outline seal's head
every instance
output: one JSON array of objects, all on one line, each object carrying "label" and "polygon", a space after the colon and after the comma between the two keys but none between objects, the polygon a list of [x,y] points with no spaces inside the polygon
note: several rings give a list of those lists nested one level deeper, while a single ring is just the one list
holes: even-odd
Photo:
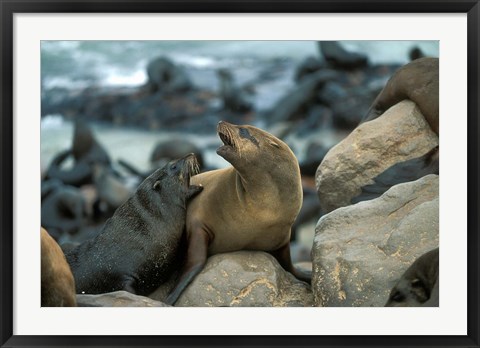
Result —
[{"label": "seal's head", "polygon": [[190,153],[182,158],[171,161],[162,168],[157,170],[145,180],[154,185],[151,187],[155,190],[159,189],[164,186],[172,186],[180,184],[181,188],[188,189],[191,176],[195,175],[199,173],[199,164],[194,154]]},{"label": "seal's head", "polygon": [[390,307],[400,307],[419,306],[428,300],[430,296],[430,290],[426,283],[426,281],[419,278],[413,279],[401,279],[398,283],[392,290],[390,294],[389,298],[385,306]]},{"label": "seal's head", "polygon": [[75,121],[73,138],[72,143],[72,154],[76,161],[78,160],[87,154],[95,143],[95,139],[92,131],[88,124],[83,120],[80,119]]},{"label": "seal's head", "polygon": [[190,154],[182,158],[171,161],[163,167],[158,169],[143,181],[138,187],[134,196],[145,202],[145,206],[150,206],[153,211],[154,206],[160,206],[162,209],[172,204],[186,207],[186,203],[189,197],[190,183],[191,176],[197,174],[199,170],[199,166],[194,154]]},{"label": "seal's head", "polygon": [[235,167],[239,171],[246,167],[251,171],[258,167],[261,171],[280,170],[299,171],[297,159],[289,147],[282,141],[271,134],[258,128],[248,125],[234,125],[224,121],[219,121],[217,128],[218,134],[224,145],[217,149],[217,154],[221,156]]}]

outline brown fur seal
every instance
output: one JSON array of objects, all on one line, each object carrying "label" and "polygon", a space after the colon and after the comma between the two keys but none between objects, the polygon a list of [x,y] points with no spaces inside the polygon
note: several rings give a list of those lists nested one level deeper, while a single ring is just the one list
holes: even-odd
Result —
[{"label": "brown fur seal", "polygon": [[[107,152],[96,140],[91,129],[86,122],[78,119],[75,123],[74,132],[71,149],[63,151],[56,156],[52,161],[47,172],[47,178],[52,179],[58,179],[67,185],[80,186],[86,184],[92,183],[93,175],[92,165],[98,163],[109,166],[111,162]],[[74,160],[74,166],[70,169],[62,169],[60,165],[71,155]]]},{"label": "brown fur seal", "polygon": [[375,119],[392,106],[405,99],[409,99],[416,103],[428,123],[434,132],[439,135],[439,58],[419,58],[399,68],[389,80],[386,85],[374,101],[363,121],[369,121]]},{"label": "brown fur seal", "polygon": [[61,249],[45,229],[41,228],[41,307],[67,307],[76,306],[75,284],[73,276],[69,266]]},{"label": "brown fur seal", "polygon": [[94,181],[97,194],[97,205],[103,205],[105,211],[112,213],[134,193],[134,190],[127,186],[124,180],[120,177],[109,167],[99,164],[95,164],[92,169],[93,171],[93,181]]},{"label": "brown fur seal", "polygon": [[282,267],[302,280],[310,281],[312,275],[304,274],[294,268],[291,262],[289,244],[291,227],[300,209],[302,202],[302,189],[298,160],[286,144],[269,133],[252,126],[237,126],[221,121],[216,129],[224,145],[217,149],[217,153],[231,163],[232,167],[206,172],[192,177],[192,183],[204,186],[203,192],[190,202],[187,213],[186,229],[188,244],[187,259],[176,287],[168,297],[165,303],[173,304],[185,288],[202,269],[209,255],[246,249],[267,251],[276,257]]},{"label": "brown fur seal", "polygon": [[190,154],[184,158],[171,162],[161,169],[157,170],[140,184],[135,194],[119,207],[107,222],[98,236],[67,252],[66,256],[75,277],[77,293],[86,293],[95,294],[123,290],[142,295],[150,293],[166,280],[172,271],[178,249],[185,226],[185,221],[187,200],[200,191],[202,187],[189,185],[190,176],[197,173],[198,167],[194,154]]},{"label": "brown fur seal", "polygon": [[439,293],[438,289],[439,275],[439,247],[420,256],[405,272],[391,291],[389,298],[385,306],[392,307],[426,306],[431,307],[439,306]]}]

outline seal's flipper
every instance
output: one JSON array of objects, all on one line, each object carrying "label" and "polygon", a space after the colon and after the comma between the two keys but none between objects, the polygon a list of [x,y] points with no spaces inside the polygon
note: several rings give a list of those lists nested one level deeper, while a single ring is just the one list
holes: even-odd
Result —
[{"label": "seal's flipper", "polygon": [[283,268],[287,271],[291,273],[298,279],[306,282],[311,285],[311,276],[312,278],[311,272],[305,272],[301,270],[295,268],[292,263],[290,253],[290,244],[288,243],[282,247],[274,251],[270,252],[277,260]]},{"label": "seal's flipper", "polygon": [[125,277],[124,282],[123,280],[122,286],[123,290],[124,290],[133,294],[137,294],[136,290],[135,289],[136,280],[134,278],[130,277]]},{"label": "seal's flipper", "polygon": [[151,172],[142,173],[139,169],[136,168],[131,164],[122,159],[120,159],[118,160],[118,164],[119,164],[132,174],[136,176],[137,176],[143,180],[145,180],[148,176],[152,174]]},{"label": "seal's flipper", "polygon": [[188,286],[198,273],[200,273],[206,263],[208,246],[210,241],[208,233],[202,228],[196,228],[191,234],[188,239],[187,253],[187,257],[177,284],[172,292],[168,296],[164,302],[169,305],[173,305],[187,286]]},{"label": "seal's flipper", "polygon": [[68,170],[62,170],[56,163],[52,163],[49,169],[47,174],[48,178],[53,178],[58,179],[67,185],[70,185],[78,187],[84,184],[88,183],[92,181],[92,170],[89,164],[84,161],[79,161],[81,162],[76,162],[73,168]]},{"label": "seal's flipper", "polygon": [[187,197],[187,201],[191,199],[201,192],[203,190],[203,186],[199,185],[190,185],[188,190]]}]

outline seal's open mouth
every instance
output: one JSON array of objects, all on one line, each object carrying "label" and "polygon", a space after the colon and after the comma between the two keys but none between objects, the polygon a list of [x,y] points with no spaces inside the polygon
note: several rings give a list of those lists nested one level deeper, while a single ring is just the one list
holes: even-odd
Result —
[{"label": "seal's open mouth", "polygon": [[220,138],[224,144],[224,145],[229,146],[234,146],[232,141],[230,137],[226,134],[220,132],[218,133]]},{"label": "seal's open mouth", "polygon": [[190,179],[192,176],[197,175],[200,171],[199,163],[198,162],[195,155],[192,153],[183,158],[183,165],[181,174],[183,181],[186,185],[189,185]]},{"label": "seal's open mouth", "polygon": [[228,153],[238,152],[238,147],[236,141],[234,130],[234,126],[224,121],[219,121],[217,128],[217,132],[220,138],[224,145],[219,147],[216,152],[223,157]]}]

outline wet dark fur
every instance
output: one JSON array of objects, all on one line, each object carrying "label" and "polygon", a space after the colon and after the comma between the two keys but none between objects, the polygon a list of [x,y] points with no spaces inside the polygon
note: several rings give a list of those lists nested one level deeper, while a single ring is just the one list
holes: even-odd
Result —
[{"label": "wet dark fur", "polygon": [[439,62],[438,58],[430,58],[426,57],[415,60],[399,68],[389,80],[386,85],[374,101],[362,122],[369,121],[375,119],[384,113],[389,108],[403,100],[408,99],[416,103],[432,130],[439,136]]},{"label": "wet dark fur", "polygon": [[41,209],[41,224],[48,230],[50,235],[56,240],[59,241],[61,237],[67,234],[74,235],[85,225],[86,209],[86,204],[85,199],[79,189],[71,186],[63,185],[61,183],[57,186],[53,187],[52,192],[48,193],[42,200]]},{"label": "wet dark fur", "polygon": [[420,256],[405,272],[391,291],[389,298],[385,306],[393,307],[422,306],[434,307],[439,305],[439,247]]},{"label": "wet dark fur", "polygon": [[101,233],[93,239],[66,253],[66,256],[75,277],[77,293],[88,293],[95,294],[123,290],[142,295],[148,294],[165,281],[173,270],[173,265],[185,226],[187,200],[202,190],[197,186],[189,186],[189,178],[199,170],[194,155],[190,154],[182,159],[171,162],[161,169],[157,170],[140,184],[135,194],[117,209],[112,218],[107,221]]}]

